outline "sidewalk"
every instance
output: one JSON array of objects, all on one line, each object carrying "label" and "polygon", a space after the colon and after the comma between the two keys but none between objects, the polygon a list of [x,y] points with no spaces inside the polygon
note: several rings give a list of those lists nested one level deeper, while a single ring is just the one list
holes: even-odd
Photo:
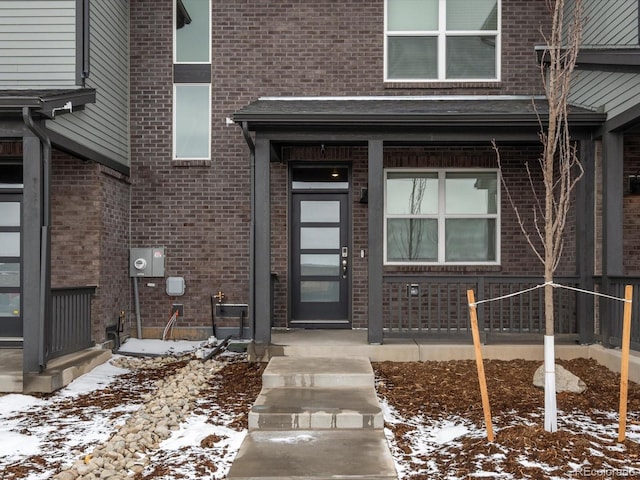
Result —
[{"label": "sidewalk", "polygon": [[249,431],[227,476],[228,480],[248,480],[303,479],[307,480],[356,479],[386,480],[397,479],[394,463],[383,432],[384,420],[375,392],[373,371],[369,359],[360,357],[337,358],[319,357],[273,357],[264,372],[262,390],[249,414]]}]

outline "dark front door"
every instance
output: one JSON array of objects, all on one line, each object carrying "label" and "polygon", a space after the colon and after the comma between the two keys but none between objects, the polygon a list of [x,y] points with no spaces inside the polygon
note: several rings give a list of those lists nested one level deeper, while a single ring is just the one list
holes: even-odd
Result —
[{"label": "dark front door", "polygon": [[292,215],[291,284],[292,306],[290,323],[292,327],[305,328],[350,328],[350,266],[349,235],[350,231],[348,193],[322,193],[292,193]]},{"label": "dark front door", "polygon": [[0,194],[0,346],[12,345],[16,342],[22,342],[21,287],[21,195],[14,195]]}]

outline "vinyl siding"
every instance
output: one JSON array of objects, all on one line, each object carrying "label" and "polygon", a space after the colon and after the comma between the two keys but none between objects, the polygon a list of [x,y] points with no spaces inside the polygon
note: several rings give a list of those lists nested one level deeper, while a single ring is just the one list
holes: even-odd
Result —
[{"label": "vinyl siding", "polygon": [[[584,0],[585,16],[583,35],[583,48],[595,48],[638,47],[638,0],[618,0],[614,2],[605,2],[601,0]],[[579,105],[603,110],[611,118],[623,112],[636,104],[640,94],[640,76],[634,73],[623,72],[578,70],[575,75],[572,86],[571,95],[571,102]]]},{"label": "vinyl siding", "polygon": [[614,2],[598,0],[584,0],[585,15],[583,37],[583,46],[638,46],[638,0],[618,0]]},{"label": "vinyl siding", "polygon": [[75,86],[76,50],[76,0],[22,1],[2,0],[0,4],[0,88],[23,88],[28,89],[51,88],[67,88]]},{"label": "vinyl siding", "polygon": [[592,108],[601,109],[608,114],[609,119],[637,104],[640,97],[640,77],[636,73],[589,71],[578,71],[572,86],[571,103]]},{"label": "vinyl siding", "polygon": [[129,15],[128,2],[124,0],[92,0],[90,7],[90,74],[86,81],[87,87],[96,89],[96,103],[85,106],[85,111],[64,115],[46,124],[48,128],[91,148],[95,151],[122,165],[129,166]]}]

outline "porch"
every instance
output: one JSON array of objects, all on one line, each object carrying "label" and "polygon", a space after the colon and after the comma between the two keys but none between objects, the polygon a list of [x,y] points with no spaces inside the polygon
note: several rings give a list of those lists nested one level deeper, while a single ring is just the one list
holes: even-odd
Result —
[{"label": "porch", "polygon": [[[390,339],[383,344],[375,345],[368,343],[366,330],[322,330],[272,329],[272,343],[268,347],[258,344],[251,344],[248,357],[253,361],[267,361],[272,356],[327,357],[342,357],[346,356],[367,357],[373,362],[394,361],[392,362],[470,360],[475,360],[475,351],[471,340],[463,342],[432,341],[424,338],[398,338]],[[593,359],[615,372],[620,372],[621,357],[620,350],[607,348],[599,344],[585,345],[578,345],[574,343],[558,343],[555,348],[556,358],[568,360],[576,358],[586,358]],[[519,359],[543,362],[543,347],[541,343],[510,343],[486,344],[482,346],[482,355],[484,360],[510,360]],[[640,352],[631,352],[629,369],[631,381],[640,383]]]},{"label": "porch", "polygon": [[51,289],[51,313],[44,332],[46,341],[41,357],[39,357],[40,371],[35,371],[25,368],[30,353],[17,340],[7,344],[9,348],[0,348],[0,392],[27,393],[50,393],[67,385],[80,376],[108,360],[112,351],[95,346],[92,338],[91,305],[97,286],[81,286],[83,287],[59,288]]},{"label": "porch", "polygon": [[109,360],[112,351],[97,347],[93,347],[60,356],[48,363],[46,368],[40,373],[23,373],[23,358],[24,354],[22,349],[0,349],[0,392],[7,393],[51,393],[67,385],[77,378]]},{"label": "porch", "polygon": [[[509,179],[513,188],[522,190],[523,163],[535,160],[534,145],[539,145],[538,131],[545,118],[545,99],[536,99],[535,110],[530,98],[490,96],[469,98],[437,97],[314,98],[262,98],[235,113],[234,120],[241,125],[249,149],[252,172],[252,220],[249,294],[250,318],[257,346],[266,349],[273,343],[272,326],[296,326],[291,292],[302,283],[296,270],[303,260],[291,238],[305,227],[326,227],[314,218],[303,225],[293,208],[295,168],[339,161],[356,172],[346,186],[351,204],[351,216],[358,224],[335,227],[335,231],[354,231],[354,238],[332,242],[341,247],[342,278],[353,288],[346,298],[350,300],[352,327],[366,329],[368,344],[390,345],[397,339],[411,338],[445,344],[470,341],[466,290],[473,289],[478,300],[506,295],[544,283],[535,273],[541,271],[539,264],[527,257],[531,252],[505,205],[497,208],[495,238],[486,250],[500,254],[449,260],[444,257],[445,227],[423,234],[436,239],[438,253],[415,261],[413,256],[389,257],[387,200],[388,172],[403,169],[438,170],[434,198],[445,198],[446,169],[496,169],[495,153],[489,150],[493,140],[511,151]],[[599,113],[572,107],[570,118],[585,170],[585,177],[576,190],[575,211],[572,220],[569,258],[558,274],[558,283],[590,291],[599,288],[607,292],[614,288],[610,261],[603,270],[603,280],[595,277],[595,201],[590,186],[596,179],[594,132],[606,118]],[[541,291],[532,292],[505,302],[483,305],[478,312],[484,341],[492,344],[508,334],[510,343],[541,343],[544,322]],[[565,342],[588,344],[600,339],[608,346],[614,344],[613,325],[599,325],[615,317],[613,307],[572,291],[561,290],[556,299],[556,333]],[[279,277],[279,304],[273,316],[273,289],[267,288],[275,268]],[[605,229],[607,247],[603,250],[608,254],[619,237]],[[315,243],[310,253],[341,255]],[[621,191],[605,185],[604,198],[621,195]],[[446,225],[443,214],[431,224]]]}]

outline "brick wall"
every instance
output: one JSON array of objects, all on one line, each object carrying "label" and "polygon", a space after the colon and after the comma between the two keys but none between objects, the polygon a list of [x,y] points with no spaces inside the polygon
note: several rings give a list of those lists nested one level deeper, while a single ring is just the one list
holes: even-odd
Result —
[{"label": "brick wall", "polygon": [[[185,304],[180,326],[209,327],[211,318],[210,295],[222,289],[231,303],[248,303],[250,195],[249,153],[238,126],[225,126],[225,118],[259,96],[280,95],[407,95],[476,94],[527,95],[543,93],[532,45],[542,43],[538,28],[548,18],[543,1],[505,0],[503,4],[503,54],[502,82],[483,85],[475,84],[384,85],[383,78],[383,0],[266,2],[255,0],[241,2],[226,0],[212,2],[212,102],[212,158],[210,162],[173,162],[171,158],[172,112],[172,0],[142,0],[131,3],[131,114],[132,162],[131,247],[166,246],[166,276],[184,276],[187,290],[180,300],[167,297],[163,278],[140,282],[142,324],[160,329],[166,323],[173,300]],[[273,166],[274,239],[274,269],[280,276],[276,289],[276,324],[282,324],[287,315],[286,268],[281,267],[286,258],[286,230],[280,207],[286,200],[286,166]],[[354,268],[354,326],[361,326],[366,318],[366,261]],[[354,249],[359,249],[366,237],[366,206],[354,204]],[[354,202],[367,178],[362,154],[348,151],[354,166]]]},{"label": "brick wall", "polygon": [[629,176],[634,175],[640,175],[640,136],[626,135],[624,139],[624,176],[623,180],[624,190],[626,194],[623,203],[623,223],[623,250],[624,248],[623,262],[624,274],[629,275],[640,275],[640,195],[634,194],[630,194],[629,187]]},{"label": "brick wall", "polygon": [[92,301],[92,337],[97,343],[106,340],[105,327],[116,323],[120,311],[130,312],[131,306],[128,273],[129,203],[129,187],[124,176],[100,165],[81,161],[55,150],[52,157],[52,288],[98,285],[97,292]]}]

